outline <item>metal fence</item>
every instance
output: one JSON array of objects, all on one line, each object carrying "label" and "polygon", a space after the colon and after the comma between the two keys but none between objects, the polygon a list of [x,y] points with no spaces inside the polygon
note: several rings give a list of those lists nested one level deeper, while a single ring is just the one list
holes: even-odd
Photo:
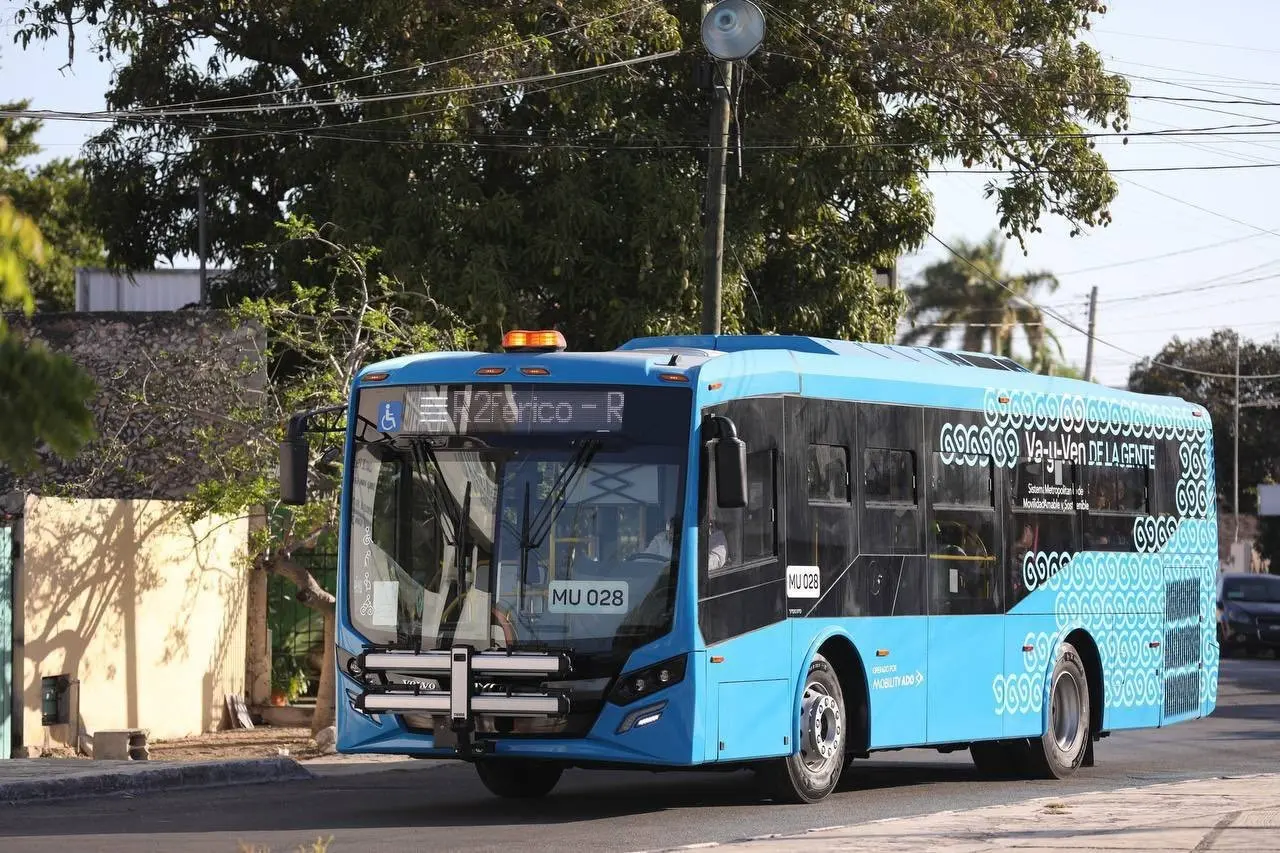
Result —
[{"label": "metal fence", "polygon": [[[273,574],[268,576],[267,605],[268,627],[270,631],[272,656],[272,685],[274,690],[289,680],[290,675],[300,673],[308,682],[301,696],[314,698],[317,693],[323,654],[324,627],[322,615],[297,601],[297,588],[291,581]],[[337,553],[310,553],[294,554],[294,559],[311,573],[322,587],[331,593],[336,591]]]}]

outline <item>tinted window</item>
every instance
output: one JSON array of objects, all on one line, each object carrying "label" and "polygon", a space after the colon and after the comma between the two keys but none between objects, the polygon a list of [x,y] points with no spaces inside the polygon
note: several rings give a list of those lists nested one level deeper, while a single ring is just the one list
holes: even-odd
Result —
[{"label": "tinted window", "polygon": [[809,445],[808,452],[807,479],[808,483],[808,497],[811,502],[830,502],[847,503],[849,499],[848,453],[845,447],[828,445]]},{"label": "tinted window", "polygon": [[866,501],[878,503],[899,503],[916,504],[915,483],[915,454],[910,451],[876,448],[868,448],[864,453],[864,477]]},{"label": "tinted window", "polygon": [[990,458],[985,456],[977,457],[977,464],[969,464],[959,461],[948,464],[943,461],[942,454],[936,452],[931,455],[930,485],[932,502],[938,504],[989,507],[993,506],[993,482]]},{"label": "tinted window", "polygon": [[1149,472],[1148,468],[1087,466],[1082,469],[1082,476],[1086,509],[1091,512],[1116,512],[1132,514],[1142,514],[1148,511],[1148,494]]},{"label": "tinted window", "polygon": [[1059,462],[1020,460],[1013,471],[1012,509],[1046,513],[1074,513],[1082,492],[1076,484],[1072,465]]},{"label": "tinted window", "polygon": [[[747,453],[747,508],[733,510],[713,509],[713,518],[724,536],[724,544],[727,548],[727,556],[719,572],[776,555],[776,502],[774,453],[771,449]],[[714,529],[708,543],[711,548],[716,547],[718,538]],[[712,574],[716,573],[714,560],[710,564]]]}]

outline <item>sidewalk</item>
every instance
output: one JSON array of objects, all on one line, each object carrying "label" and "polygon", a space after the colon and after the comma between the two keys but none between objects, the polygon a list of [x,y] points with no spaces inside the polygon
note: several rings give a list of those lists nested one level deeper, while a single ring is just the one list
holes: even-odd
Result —
[{"label": "sidewalk", "polygon": [[43,801],[120,794],[134,795],[170,790],[253,784],[314,778],[310,772],[292,758],[280,757],[214,761],[99,761],[75,759],[15,759],[0,761],[0,804]]},{"label": "sidewalk", "polygon": [[1015,804],[889,820],[818,830],[796,836],[771,837],[717,845],[690,845],[762,853],[777,851],[939,851],[943,853],[993,853],[997,851],[1106,851],[1129,850],[1207,853],[1214,851],[1280,851],[1280,773],[1171,783],[1056,798],[1048,797]]}]

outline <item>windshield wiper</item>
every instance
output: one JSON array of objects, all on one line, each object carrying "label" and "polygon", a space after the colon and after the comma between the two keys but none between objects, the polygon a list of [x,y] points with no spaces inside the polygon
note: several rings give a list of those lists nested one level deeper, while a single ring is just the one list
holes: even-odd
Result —
[{"label": "windshield wiper", "polygon": [[[439,488],[449,491],[443,471],[433,451],[422,442],[413,442],[410,446],[410,453],[424,477],[429,473],[430,469],[434,469],[437,482],[433,484],[428,481],[425,485],[426,498],[431,510],[439,517],[447,519],[453,529],[444,533],[445,545],[456,546],[458,539],[458,533],[461,528],[461,522],[450,503],[440,494]],[[470,480],[467,484],[469,495]],[[445,525],[440,525],[443,533]]]},{"label": "windshield wiper", "polygon": [[567,503],[571,487],[575,483],[578,476],[589,464],[601,445],[600,439],[586,439],[581,445],[578,450],[561,471],[540,507],[531,530],[527,525],[522,532],[522,547],[539,548],[552,528],[557,517]]}]

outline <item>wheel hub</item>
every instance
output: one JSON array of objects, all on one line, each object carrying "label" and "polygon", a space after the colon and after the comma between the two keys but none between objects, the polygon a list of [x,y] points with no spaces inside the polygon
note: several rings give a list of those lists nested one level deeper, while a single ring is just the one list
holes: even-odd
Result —
[{"label": "wheel hub", "polygon": [[1069,752],[1076,746],[1083,711],[1077,681],[1071,673],[1063,671],[1055,682],[1052,699],[1052,723],[1054,739],[1058,747],[1065,752]]},{"label": "wheel hub", "polygon": [[806,692],[802,708],[802,739],[801,750],[806,764],[818,770],[835,759],[841,746],[843,723],[838,705],[834,698],[818,689],[814,685]]}]

